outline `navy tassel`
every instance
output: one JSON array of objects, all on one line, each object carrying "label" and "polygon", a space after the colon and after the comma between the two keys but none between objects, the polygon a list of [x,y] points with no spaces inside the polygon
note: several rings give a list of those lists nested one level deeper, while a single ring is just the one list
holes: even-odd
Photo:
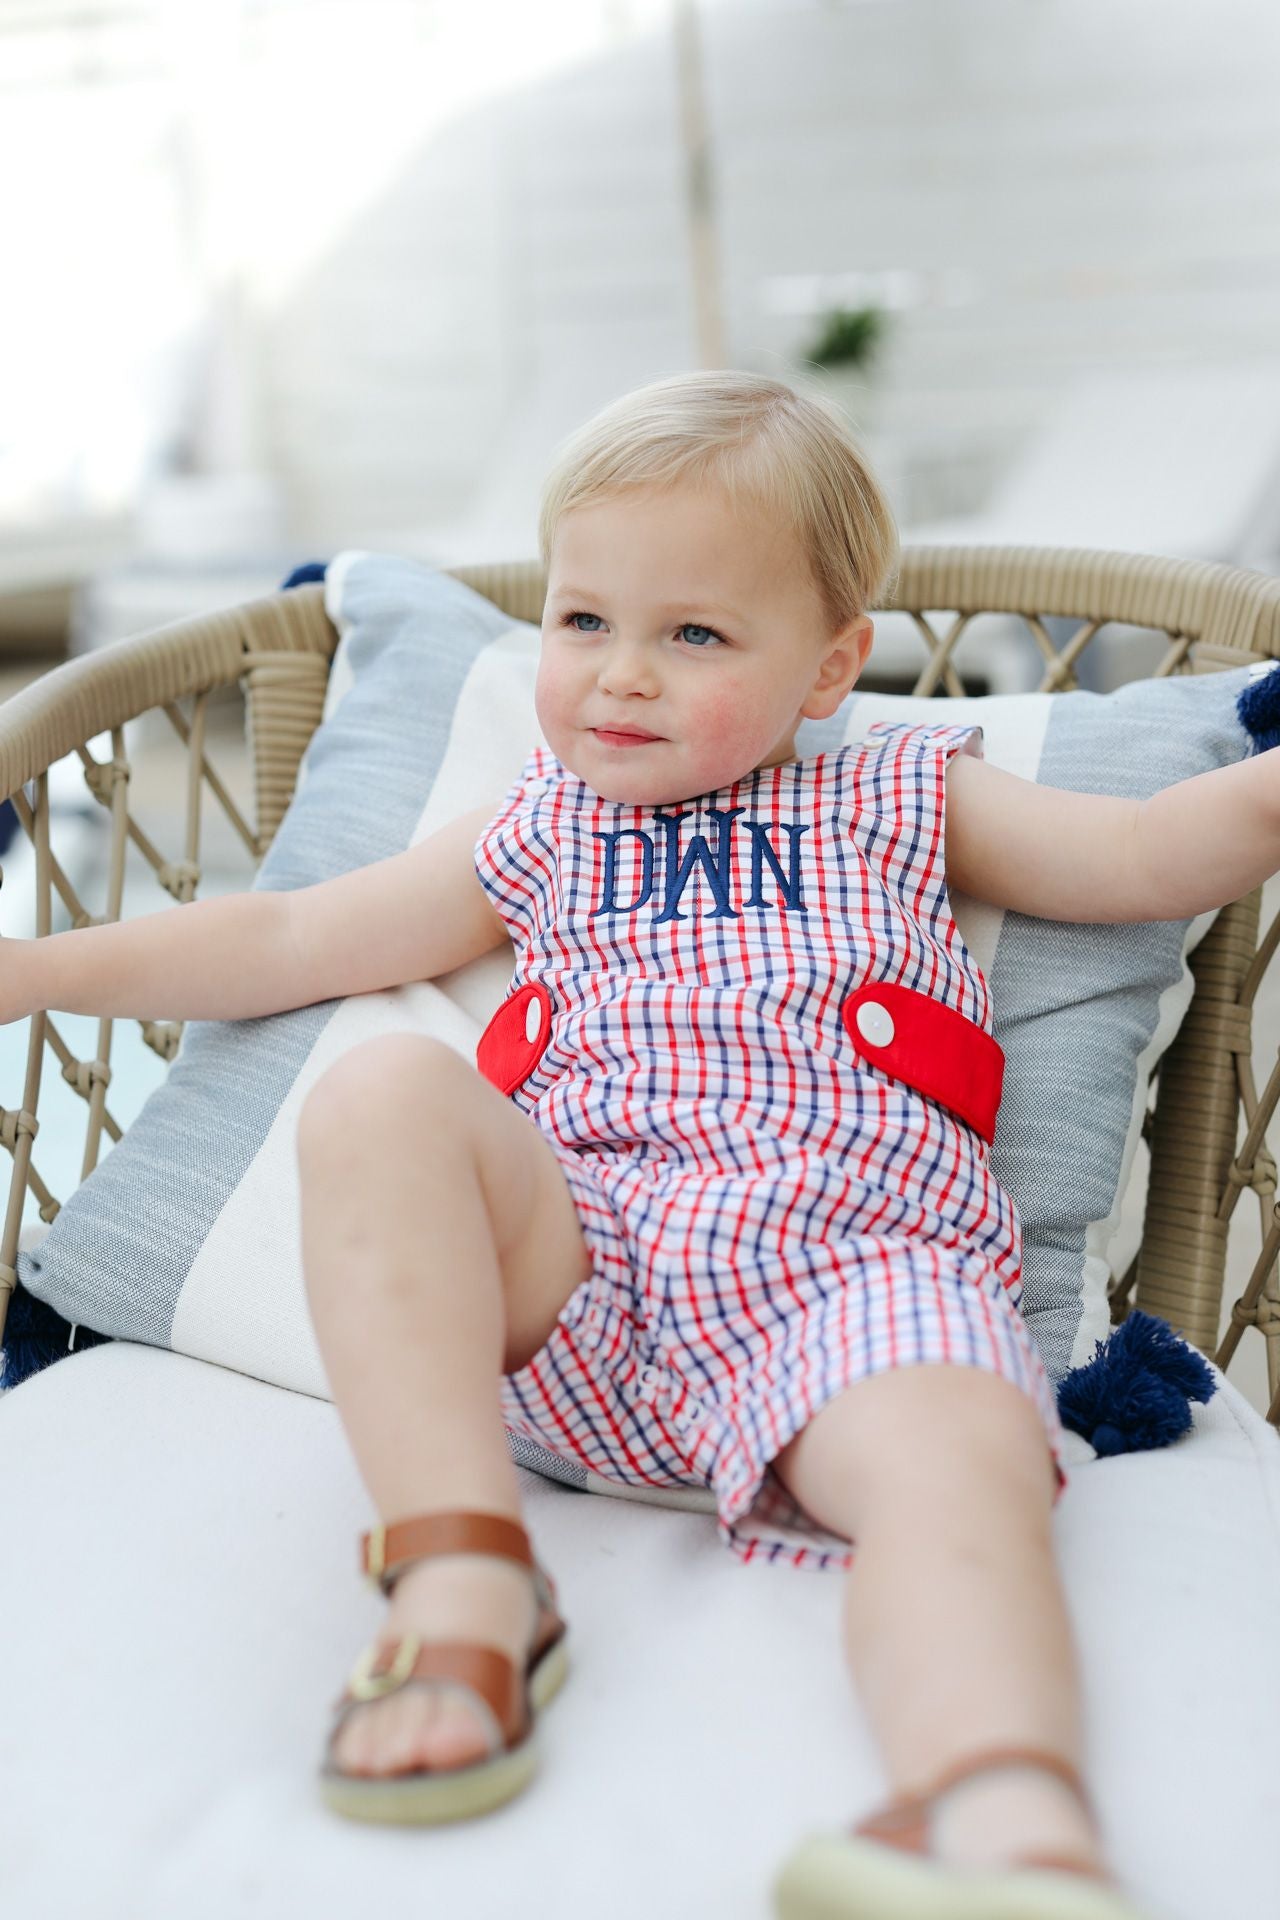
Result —
[{"label": "navy tassel", "polygon": [[313,583],[324,580],[328,563],[320,562],[311,562],[302,564],[295,568],[283,582],[280,590],[285,591],[303,584]]},{"label": "navy tassel", "polygon": [[1207,1361],[1162,1320],[1135,1309],[1104,1341],[1096,1342],[1094,1358],[1067,1374],[1058,1387],[1058,1405],[1063,1424],[1089,1441],[1100,1456],[1170,1445],[1192,1426],[1190,1402],[1208,1402],[1218,1387]]},{"label": "navy tassel", "polygon": [[35,1297],[18,1280],[10,1298],[3,1334],[4,1345],[0,1352],[0,1390],[8,1390],[67,1355],[74,1345],[74,1350],[103,1343],[112,1337],[81,1326],[74,1327],[46,1303]]},{"label": "navy tassel", "polygon": [[1280,746],[1280,666],[1273,663],[1257,663],[1250,670],[1250,678],[1236,700],[1237,713],[1243,727],[1254,739],[1256,753]]}]

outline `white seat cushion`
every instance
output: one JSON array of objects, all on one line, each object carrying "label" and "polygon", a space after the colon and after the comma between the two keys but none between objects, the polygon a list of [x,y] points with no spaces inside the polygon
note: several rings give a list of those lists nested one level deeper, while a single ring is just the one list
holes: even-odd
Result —
[{"label": "white seat cushion", "polygon": [[[543,1768],[532,1789],[505,1810],[459,1828],[403,1831],[361,1827],[327,1812],[313,1787],[331,1704],[386,1606],[356,1572],[357,1536],[374,1518],[332,1404],[163,1349],[120,1342],[81,1352],[0,1397],[5,1671],[0,1736],[4,1909],[13,1916],[87,1920],[323,1920],[367,1912],[448,1914],[455,1920],[768,1920],[768,1883],[789,1846],[810,1825],[844,1824],[882,1797],[884,1777],[838,1650],[842,1576],[741,1564],[718,1543],[710,1516],[579,1494],[522,1473],[527,1522],[571,1624],[572,1677],[543,1720]],[[1115,1866],[1154,1913],[1180,1920],[1275,1911],[1280,1759],[1280,1438],[1221,1375],[1217,1393],[1174,1447],[1078,1465],[1054,1517],[1085,1678],[1090,1774]]]}]

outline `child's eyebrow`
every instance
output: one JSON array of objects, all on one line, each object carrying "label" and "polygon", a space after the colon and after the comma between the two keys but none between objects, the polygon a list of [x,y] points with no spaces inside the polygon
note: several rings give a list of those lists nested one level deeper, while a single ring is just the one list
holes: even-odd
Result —
[{"label": "child's eyebrow", "polygon": [[[716,618],[725,618],[732,622],[742,623],[746,618],[731,607],[709,603],[691,602],[671,603],[656,610],[669,618],[681,612],[686,615],[709,615]],[[553,591],[550,597],[556,599],[596,600],[604,597],[572,586],[560,586]]]}]

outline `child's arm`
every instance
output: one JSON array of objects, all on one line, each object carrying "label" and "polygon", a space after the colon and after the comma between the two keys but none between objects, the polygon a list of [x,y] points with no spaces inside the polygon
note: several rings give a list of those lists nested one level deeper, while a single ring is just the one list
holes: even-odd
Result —
[{"label": "child's arm", "polygon": [[286,892],[248,891],[121,921],[30,939],[0,940],[0,1025],[40,1010],[183,1020],[250,1018],[440,975],[499,945],[509,935],[475,872],[472,846],[496,806],[486,806],[459,817],[405,851],[312,886]]},{"label": "child's arm", "polygon": [[1085,923],[1183,919],[1236,900],[1280,869],[1280,751],[1268,751],[1168,786],[1144,801],[1043,787],[968,754],[954,754],[947,766],[945,864],[947,884],[965,894],[1030,915]]},{"label": "child's arm", "polygon": [[449,973],[511,938],[480,880],[474,864],[474,846],[483,828],[499,809],[496,801],[459,816],[404,852],[331,880],[287,894],[296,978],[306,994],[296,1004],[373,991]]}]

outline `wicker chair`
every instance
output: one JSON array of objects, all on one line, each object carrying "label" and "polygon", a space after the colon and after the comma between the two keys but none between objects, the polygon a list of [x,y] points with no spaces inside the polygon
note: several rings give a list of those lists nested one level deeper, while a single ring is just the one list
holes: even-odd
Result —
[{"label": "wicker chair", "polygon": [[[68,753],[79,753],[89,789],[112,816],[106,919],[121,911],[127,841],[134,843],[174,901],[189,902],[200,883],[201,791],[206,780],[255,864],[266,851],[289,803],[301,757],[321,714],[336,640],[319,587],[312,584],[143,635],[58,666],[0,706],[0,793],[11,798],[35,849],[36,933],[49,933],[54,886],[76,926],[90,922],[51,846],[47,769]],[[1114,1323],[1134,1306],[1160,1316],[1225,1369],[1248,1326],[1267,1340],[1269,1420],[1280,1424],[1280,1300],[1275,1279],[1280,1230],[1275,1164],[1265,1133],[1280,1094],[1280,1062],[1258,1095],[1251,1062],[1251,1012],[1258,985],[1280,939],[1280,918],[1259,938],[1261,888],[1224,909],[1191,958],[1196,990],[1182,1028],[1154,1077],[1144,1131],[1152,1156],[1142,1241],[1135,1258],[1110,1287]],[[1214,564],[1084,549],[923,547],[905,550],[896,590],[877,612],[897,611],[913,620],[927,657],[912,692],[965,694],[955,657],[968,624],[981,613],[1020,615],[1045,661],[1041,690],[1075,687],[1075,662],[1099,629],[1111,623],[1155,630],[1169,641],[1156,673],[1202,673],[1280,657],[1280,579]],[[112,1021],[100,1024],[98,1059],[76,1060],[51,1014],[32,1015],[22,1102],[0,1110],[0,1134],[14,1162],[0,1254],[0,1337],[12,1287],[26,1187],[36,1193],[41,1219],[51,1222],[61,1205],[39,1174],[37,1110],[46,1041],[88,1109],[82,1178],[96,1166],[104,1128],[114,1141],[122,1131],[107,1105]],[[186,838],[182,854],[166,859],[130,815],[124,724],[162,708],[188,751]],[[209,696],[237,685],[243,690],[253,781],[254,821],[246,822],[205,751]],[[1225,1337],[1218,1344],[1229,1221],[1245,1186],[1259,1197],[1261,1250]],[[448,569],[516,619],[540,621],[545,573],[531,561]],[[177,1049],[181,1025],[144,1020],[141,1037],[167,1061]],[[1058,615],[1079,623],[1066,644],[1056,648],[1043,621]],[[96,761],[85,743],[110,730],[112,758]]]}]

